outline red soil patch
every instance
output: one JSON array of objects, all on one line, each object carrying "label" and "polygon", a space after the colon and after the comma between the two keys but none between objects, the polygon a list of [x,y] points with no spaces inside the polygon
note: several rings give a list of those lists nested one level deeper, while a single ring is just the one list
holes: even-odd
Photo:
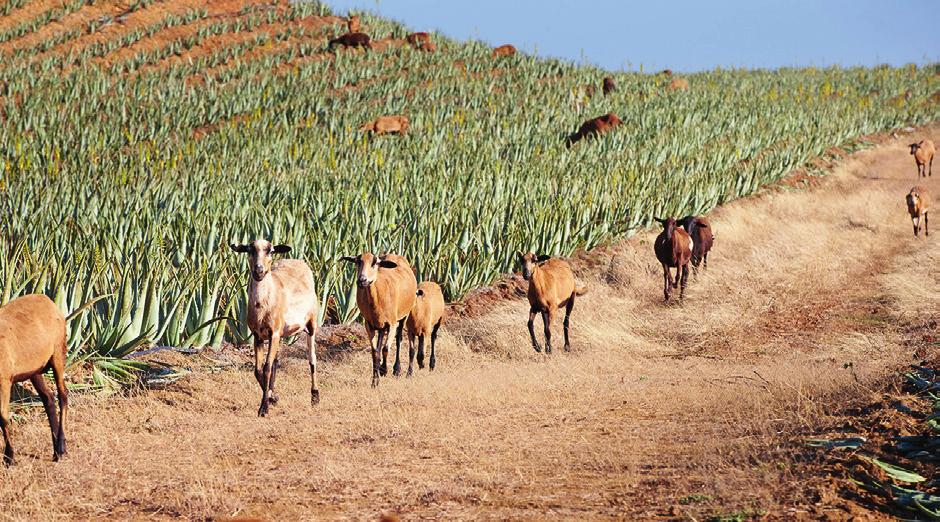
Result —
[{"label": "red soil patch", "polygon": [[7,15],[0,18],[0,32],[4,32],[17,26],[25,21],[33,19],[46,12],[57,7],[64,5],[64,0],[38,0],[40,1],[30,2],[19,8],[12,11]]},{"label": "red soil patch", "polygon": [[[37,46],[48,40],[54,39],[60,35],[76,29],[85,29],[89,23],[104,17],[116,16],[126,9],[125,2],[121,1],[111,1],[89,5],[85,5],[77,11],[67,14],[58,21],[54,21],[43,26],[37,31],[29,33],[0,45],[0,54],[6,53]],[[44,57],[47,53],[42,53],[30,57],[35,60]],[[68,47],[69,40],[58,45],[62,47]]]}]

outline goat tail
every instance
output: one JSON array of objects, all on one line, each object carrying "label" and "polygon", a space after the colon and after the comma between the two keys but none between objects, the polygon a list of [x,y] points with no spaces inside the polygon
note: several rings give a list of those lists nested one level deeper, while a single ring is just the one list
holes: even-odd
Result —
[{"label": "goat tail", "polygon": [[580,296],[585,295],[588,291],[586,286],[584,285],[579,285],[581,286],[576,286],[575,293],[575,295]]}]

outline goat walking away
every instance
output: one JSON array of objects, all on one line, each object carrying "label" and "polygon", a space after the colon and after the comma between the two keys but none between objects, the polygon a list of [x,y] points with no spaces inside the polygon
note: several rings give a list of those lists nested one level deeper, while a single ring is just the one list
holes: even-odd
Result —
[{"label": "goat walking away", "polygon": [[917,237],[920,229],[921,224],[923,224],[925,235],[929,236],[928,219],[928,215],[931,202],[930,194],[923,186],[915,186],[910,191],[906,197],[906,201],[909,214],[911,218],[915,237]]},{"label": "goat walking away", "polygon": [[566,261],[545,255],[537,256],[533,253],[516,252],[522,268],[523,278],[529,282],[527,295],[530,306],[529,320],[527,324],[533,347],[536,352],[541,352],[541,347],[536,338],[534,330],[534,319],[537,312],[542,314],[545,339],[545,354],[551,354],[551,326],[557,309],[565,307],[564,330],[564,351],[570,351],[570,341],[569,337],[570,319],[576,297],[586,293],[585,287],[577,286],[570,266]]},{"label": "goat walking away", "polygon": [[690,215],[683,218],[676,223],[682,226],[692,239],[693,243],[691,258],[693,272],[697,272],[699,265],[703,263],[706,270],[708,265],[707,258],[712,247],[714,240],[713,230],[709,221],[704,216],[692,216]]},{"label": "goat walking away", "polygon": [[[279,364],[279,348],[281,338],[293,335],[304,329],[308,335],[307,344],[311,376],[311,405],[318,405],[320,397],[318,389],[315,344],[318,314],[318,304],[312,272],[304,261],[296,259],[284,259],[273,263],[273,255],[290,252],[291,247],[284,245],[272,245],[268,240],[258,239],[249,244],[231,245],[232,251],[249,254],[249,274],[247,323],[254,337],[255,376],[262,390],[262,400],[257,414],[263,418],[269,412],[269,404],[276,404],[279,400],[274,388]],[[268,350],[264,350],[265,340],[268,344]]]},{"label": "goat walking away", "polygon": [[[680,299],[683,299],[688,277],[689,265],[691,258],[693,246],[692,238],[683,228],[677,227],[676,220],[671,217],[667,219],[653,218],[663,225],[663,230],[656,239],[654,245],[654,251],[663,268],[664,278],[664,301],[668,302],[672,290],[681,284],[680,293]],[[670,269],[674,267],[677,269],[675,280],[673,280]]]},{"label": "goat walking away", "polygon": [[408,317],[406,324],[409,338],[409,364],[407,376],[411,376],[413,372],[413,364],[415,356],[414,339],[418,338],[417,356],[419,368],[424,369],[425,341],[430,334],[430,352],[429,369],[434,371],[436,364],[436,341],[438,332],[443,320],[445,303],[442,289],[437,283],[426,281],[419,284],[416,294],[416,302]]},{"label": "goat walking away", "polygon": [[[57,461],[66,454],[65,430],[68,408],[68,392],[64,379],[67,347],[66,343],[65,318],[52,300],[41,294],[33,294],[16,298],[0,308],[0,428],[4,441],[4,464],[11,465],[14,461],[11,420],[10,397],[13,383],[29,380],[42,400],[52,434],[53,460]],[[45,383],[44,374],[48,369],[52,370],[58,394],[58,418],[56,414],[54,395]]]}]

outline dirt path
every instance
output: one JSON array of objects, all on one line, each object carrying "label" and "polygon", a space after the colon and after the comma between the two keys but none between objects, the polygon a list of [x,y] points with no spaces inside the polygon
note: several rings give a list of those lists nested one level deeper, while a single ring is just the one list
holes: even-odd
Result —
[{"label": "dirt path", "polygon": [[[259,394],[248,370],[193,375],[170,389],[122,399],[75,397],[67,461],[50,463],[48,433],[39,411],[16,425],[18,467],[0,471],[0,517],[83,518],[259,516],[271,520],[349,517],[360,520],[393,511],[405,518],[541,518],[551,514],[571,518],[675,518],[727,514],[818,517],[843,513],[845,507],[825,478],[806,474],[785,447],[787,441],[837,418],[840,399],[863,392],[911,360],[914,349],[908,331],[940,316],[939,237],[914,239],[902,200],[915,181],[915,166],[904,145],[914,139],[905,135],[875,149],[853,155],[817,186],[805,191],[781,190],[731,204],[710,214],[718,237],[709,270],[691,283],[685,304],[664,306],[649,232],[591,257],[579,277],[590,287],[573,315],[573,353],[539,357],[528,347],[525,302],[510,300],[475,318],[455,320],[445,328],[435,372],[419,371],[413,379],[384,379],[378,391],[369,389],[369,361],[364,351],[324,361],[319,408],[309,408],[307,368],[300,349],[291,350],[279,381],[281,401],[268,419],[255,418]],[[939,126],[914,134],[940,138]],[[940,176],[924,182],[940,194]]]}]

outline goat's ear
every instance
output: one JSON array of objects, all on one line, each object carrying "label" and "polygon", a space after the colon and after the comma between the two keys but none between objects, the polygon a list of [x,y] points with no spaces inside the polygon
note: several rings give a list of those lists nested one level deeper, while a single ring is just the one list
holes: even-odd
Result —
[{"label": "goat's ear", "polygon": [[382,268],[391,269],[397,268],[398,264],[392,261],[384,259],[379,262],[379,266]]},{"label": "goat's ear", "polygon": [[229,245],[233,251],[240,253],[246,253],[250,251],[251,249],[249,245],[237,245],[233,243]]},{"label": "goat's ear", "polygon": [[349,256],[344,256],[340,258],[341,261],[345,261],[351,263],[356,263],[357,261],[357,259],[353,257]]},{"label": "goat's ear", "polygon": [[541,263],[546,261],[550,259],[552,257],[549,255],[544,255],[544,254],[538,256],[537,261]]},{"label": "goat's ear", "polygon": [[424,291],[422,289],[418,289],[416,293],[417,297],[418,295],[419,297],[424,295]]},{"label": "goat's ear", "polygon": [[517,257],[521,260],[524,260],[524,255],[521,251],[517,250],[516,253]]},{"label": "goat's ear", "polygon": [[286,253],[290,252],[292,248],[289,246],[284,244],[280,244],[273,247],[273,253],[280,254]]}]

